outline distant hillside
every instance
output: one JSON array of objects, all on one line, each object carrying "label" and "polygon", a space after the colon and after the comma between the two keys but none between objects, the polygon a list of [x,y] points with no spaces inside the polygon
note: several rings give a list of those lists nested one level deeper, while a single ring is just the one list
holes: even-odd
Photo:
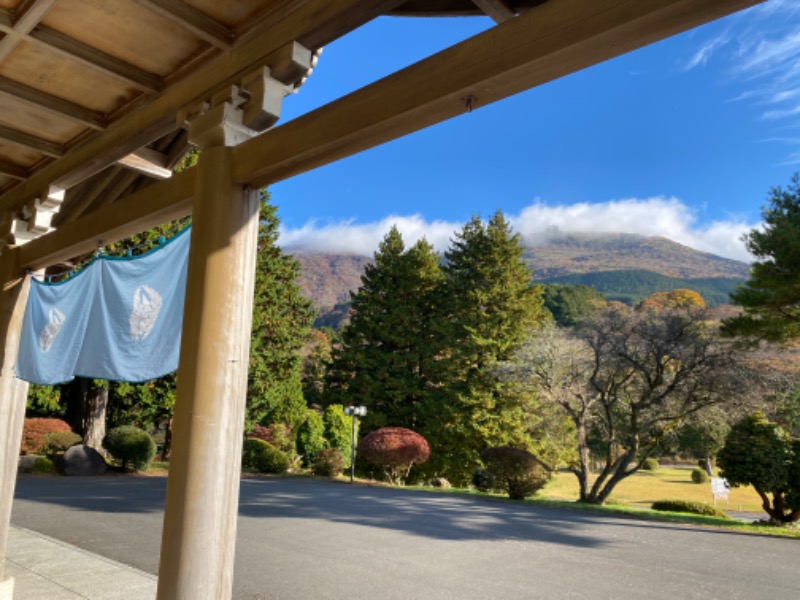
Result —
[{"label": "distant hillside", "polygon": [[675,278],[641,269],[623,270],[576,274],[547,279],[544,283],[553,283],[573,285],[585,285],[596,289],[608,300],[616,300],[632,305],[637,304],[654,292],[665,292],[677,289],[690,289],[699,293],[710,307],[729,303],[728,294],[744,279],[738,278],[712,277],[706,278]]},{"label": "distant hillside", "polygon": [[534,269],[536,278],[544,280],[571,274],[640,269],[676,278],[707,278],[720,277],[744,279],[748,277],[748,267],[746,263],[695,250],[662,237],[648,237],[631,234],[574,234],[564,233],[550,237],[546,243],[526,248],[525,258]]},{"label": "distant hillside", "polygon": [[[523,257],[534,270],[535,280],[545,283],[580,283],[594,287],[610,298],[634,303],[653,292],[682,288],[696,289],[711,305],[725,303],[729,291],[748,276],[748,264],[695,250],[662,237],[647,237],[630,234],[577,234],[561,233],[549,238],[547,242],[525,249]],[[302,273],[298,283],[304,296],[311,299],[324,317],[336,304],[349,302],[349,292],[357,290],[364,267],[371,262],[371,257],[337,254],[295,253],[302,266]],[[331,316],[337,323],[346,308],[339,305]],[[574,276],[593,274],[592,282]]]},{"label": "distant hillside", "polygon": [[312,300],[317,308],[330,308],[340,302],[346,302],[350,300],[349,292],[357,290],[361,284],[361,277],[365,266],[371,262],[371,258],[354,255],[328,254],[297,253],[293,256],[300,262],[302,270],[298,282],[301,294],[305,297]]}]

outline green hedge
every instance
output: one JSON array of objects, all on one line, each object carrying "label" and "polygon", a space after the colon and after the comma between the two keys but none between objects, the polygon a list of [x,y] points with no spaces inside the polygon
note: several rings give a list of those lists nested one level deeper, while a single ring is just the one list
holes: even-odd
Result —
[{"label": "green hedge", "polygon": [[701,502],[682,500],[660,500],[652,503],[652,509],[659,511],[688,513],[716,517],[726,519],[732,519],[726,513],[710,505]]},{"label": "green hedge", "polygon": [[263,440],[254,438],[246,438],[243,443],[242,466],[245,468],[251,468],[263,473],[281,474],[286,472],[290,465],[290,460],[288,456]]}]

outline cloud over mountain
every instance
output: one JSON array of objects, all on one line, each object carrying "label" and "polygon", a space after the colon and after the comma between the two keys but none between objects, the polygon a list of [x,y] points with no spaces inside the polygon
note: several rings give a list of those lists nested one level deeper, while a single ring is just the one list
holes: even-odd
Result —
[{"label": "cloud over mountain", "polygon": [[[534,246],[561,232],[602,233],[631,233],[646,236],[662,236],[695,249],[743,261],[751,260],[741,240],[742,235],[755,225],[735,218],[699,225],[694,211],[678,199],[658,196],[644,199],[632,198],[596,203],[579,203],[568,205],[551,205],[538,200],[515,214],[505,213],[516,232],[520,233],[526,246]],[[361,223],[350,221],[322,224],[313,221],[297,229],[281,229],[280,244],[285,250],[342,254],[371,255],[392,225],[398,226],[408,246],[423,236],[441,252],[447,248],[455,232],[461,228],[462,223],[442,221],[428,221],[420,214],[406,216],[392,215],[375,222]]]}]

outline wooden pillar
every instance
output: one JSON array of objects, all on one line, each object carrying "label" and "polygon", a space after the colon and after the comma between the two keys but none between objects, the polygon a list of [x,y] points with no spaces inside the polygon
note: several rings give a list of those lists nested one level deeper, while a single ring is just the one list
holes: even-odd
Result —
[{"label": "wooden pillar", "polygon": [[158,600],[224,600],[231,597],[244,420],[257,246],[259,201],[257,192],[233,184],[231,147],[204,148],[197,169],[186,296],[174,420],[173,443],[168,482],[157,596]]},{"label": "wooden pillar", "polygon": [[20,444],[25,413],[28,384],[16,378],[14,372],[19,343],[19,339],[29,287],[29,281],[20,277],[16,271],[16,253],[12,250],[6,250],[0,260],[0,279],[3,283],[0,292],[0,354],[0,537],[0,600],[10,600],[13,596],[13,579],[5,575],[5,557],[19,456]]}]

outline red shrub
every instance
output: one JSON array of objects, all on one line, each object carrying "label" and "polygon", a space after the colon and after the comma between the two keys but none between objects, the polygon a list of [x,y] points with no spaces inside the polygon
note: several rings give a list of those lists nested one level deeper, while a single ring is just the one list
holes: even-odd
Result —
[{"label": "red shrub", "polygon": [[64,421],[59,419],[43,418],[31,418],[25,419],[21,443],[21,454],[36,453],[43,453],[47,445],[45,438],[46,434],[63,431],[72,432],[71,427]]},{"label": "red shrub", "polygon": [[413,465],[423,463],[429,458],[430,450],[428,443],[422,436],[408,429],[395,427],[389,427],[376,430],[365,437],[359,442],[357,450],[359,457],[372,464],[383,467],[387,476],[392,483],[400,483],[402,480],[401,476],[407,476]]},{"label": "red shrub", "polygon": [[285,453],[293,455],[295,453],[294,444],[292,437],[292,424],[275,423],[268,426],[255,425],[252,430],[246,437],[258,439],[265,441],[274,447]]}]

